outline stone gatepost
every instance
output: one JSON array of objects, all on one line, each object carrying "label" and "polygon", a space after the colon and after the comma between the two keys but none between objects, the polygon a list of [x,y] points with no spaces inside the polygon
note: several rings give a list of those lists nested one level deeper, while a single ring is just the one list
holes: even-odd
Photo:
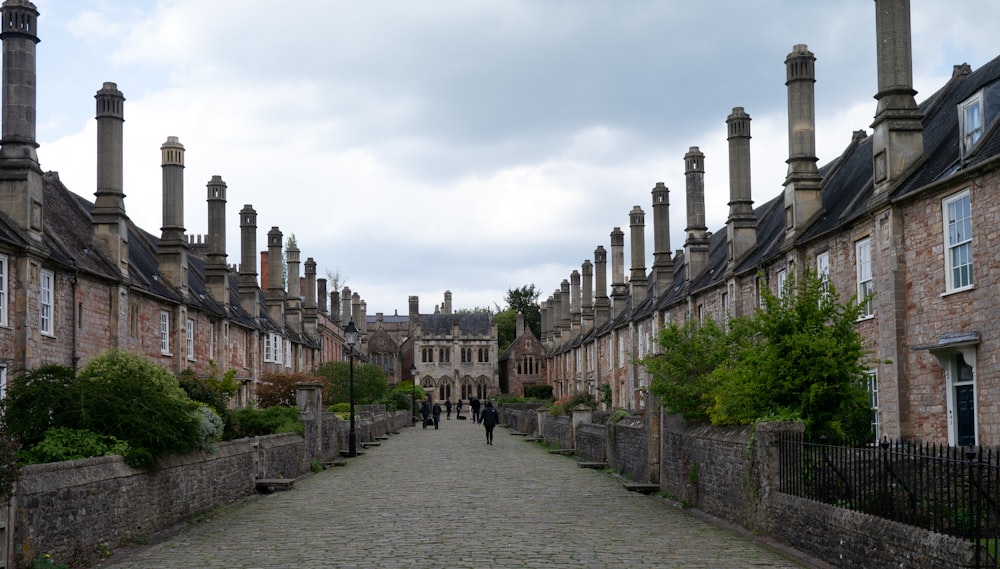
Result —
[{"label": "stone gatepost", "polygon": [[322,382],[303,382],[296,385],[296,402],[300,418],[304,428],[304,435],[307,462],[311,463],[313,459],[323,456],[322,441],[323,419]]},{"label": "stone gatepost", "polygon": [[577,446],[577,427],[581,424],[588,424],[592,422],[592,410],[584,405],[583,404],[579,404],[571,410],[572,416],[572,427],[573,449],[576,450]]},{"label": "stone gatepost", "polygon": [[762,527],[764,521],[768,518],[773,494],[779,490],[781,484],[780,473],[780,444],[781,436],[785,434],[792,434],[799,438],[805,429],[805,423],[794,421],[784,422],[763,422],[756,425],[754,433],[755,439],[752,451],[753,463],[750,467],[757,472],[749,472],[751,480],[757,474],[759,482],[759,498],[761,507],[755,509],[762,518],[755,521],[758,527]]}]

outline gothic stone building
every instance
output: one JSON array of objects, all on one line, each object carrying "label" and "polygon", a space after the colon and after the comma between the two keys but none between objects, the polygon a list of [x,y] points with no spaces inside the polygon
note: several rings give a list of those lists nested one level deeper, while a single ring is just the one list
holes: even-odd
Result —
[{"label": "gothic stone building", "polygon": [[543,341],[547,350],[547,379],[561,395],[609,384],[617,407],[642,407],[649,377],[636,360],[656,351],[655,336],[667,323],[747,315],[758,308],[762,287],[778,292],[785,280],[811,266],[845,296],[872,297],[856,325],[871,352],[869,379],[877,435],[960,445],[1000,445],[1000,323],[997,299],[1000,259],[995,251],[1000,205],[1000,58],[976,70],[958,64],[951,79],[918,105],[913,91],[908,0],[876,0],[878,88],[871,137],[863,131],[852,133],[842,154],[820,168],[815,155],[814,56],[805,45],[795,45],[785,60],[788,96],[789,151],[783,192],[755,206],[750,189],[750,116],[739,106],[726,118],[730,169],[729,217],[724,227],[709,233],[704,216],[705,157],[695,146],[684,156],[687,215],[684,249],[671,256],[667,216],[668,190],[662,183],[652,189],[654,245],[652,270],[647,272],[643,244],[645,215],[638,205],[630,212],[631,278],[624,276],[624,234],[618,227],[611,232],[612,280],[610,299],[605,281],[606,253],[602,246],[594,251],[596,275],[589,276],[590,261],[583,263],[583,291],[566,281],[543,304]]}]

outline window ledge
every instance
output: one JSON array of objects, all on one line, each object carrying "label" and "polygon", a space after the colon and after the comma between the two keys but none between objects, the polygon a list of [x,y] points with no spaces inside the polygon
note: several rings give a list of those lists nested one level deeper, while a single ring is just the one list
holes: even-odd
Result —
[{"label": "window ledge", "polygon": [[956,294],[973,290],[975,290],[975,285],[971,285],[969,286],[955,289],[943,292],[940,296],[942,298]]}]

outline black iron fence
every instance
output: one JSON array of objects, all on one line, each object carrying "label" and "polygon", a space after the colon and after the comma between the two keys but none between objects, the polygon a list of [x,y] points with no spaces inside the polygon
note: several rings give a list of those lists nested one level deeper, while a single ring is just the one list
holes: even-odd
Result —
[{"label": "black iron fence", "polygon": [[998,567],[1000,540],[1000,452],[992,449],[883,441],[879,444],[859,446],[837,446],[822,440],[810,443],[800,434],[786,433],[780,442],[780,492],[818,501],[964,539],[978,545],[976,558],[978,567]]}]

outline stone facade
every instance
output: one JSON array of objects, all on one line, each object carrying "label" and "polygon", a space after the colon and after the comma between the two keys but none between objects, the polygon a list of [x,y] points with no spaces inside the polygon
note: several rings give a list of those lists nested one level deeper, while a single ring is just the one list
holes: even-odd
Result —
[{"label": "stone facade", "polygon": [[[611,232],[612,265],[609,271],[604,246],[595,249],[594,288],[583,292],[596,298],[589,315],[594,328],[575,328],[564,307],[575,305],[569,286],[560,286],[542,305],[546,380],[559,398],[585,391],[599,398],[602,390],[610,387],[614,408],[645,409],[650,379],[640,361],[659,350],[655,340],[665,325],[749,315],[758,308],[764,286],[776,293],[783,279],[800,277],[807,267],[825,276],[844,300],[873,294],[870,309],[856,322],[869,353],[875,436],[960,445],[1000,445],[1000,399],[995,395],[999,349],[995,295],[1000,259],[991,251],[1000,204],[1000,132],[991,126],[1000,118],[1000,58],[976,70],[959,64],[949,82],[918,106],[911,84],[908,0],[876,1],[879,87],[874,136],[855,131],[840,157],[816,169],[813,83],[821,72],[806,45],[795,45],[786,60],[789,96],[789,168],[784,191],[753,207],[749,183],[750,115],[737,106],[726,120],[730,152],[730,218],[718,231],[704,231],[704,179],[713,168],[694,146],[684,157],[688,222],[687,243],[672,256],[665,235],[668,190],[662,183],[653,187],[654,271],[645,272],[642,208],[630,211],[632,269],[625,280],[623,233],[618,227]],[[611,274],[610,315],[600,312],[607,300],[607,272]],[[968,117],[955,110],[970,109]]]}]

